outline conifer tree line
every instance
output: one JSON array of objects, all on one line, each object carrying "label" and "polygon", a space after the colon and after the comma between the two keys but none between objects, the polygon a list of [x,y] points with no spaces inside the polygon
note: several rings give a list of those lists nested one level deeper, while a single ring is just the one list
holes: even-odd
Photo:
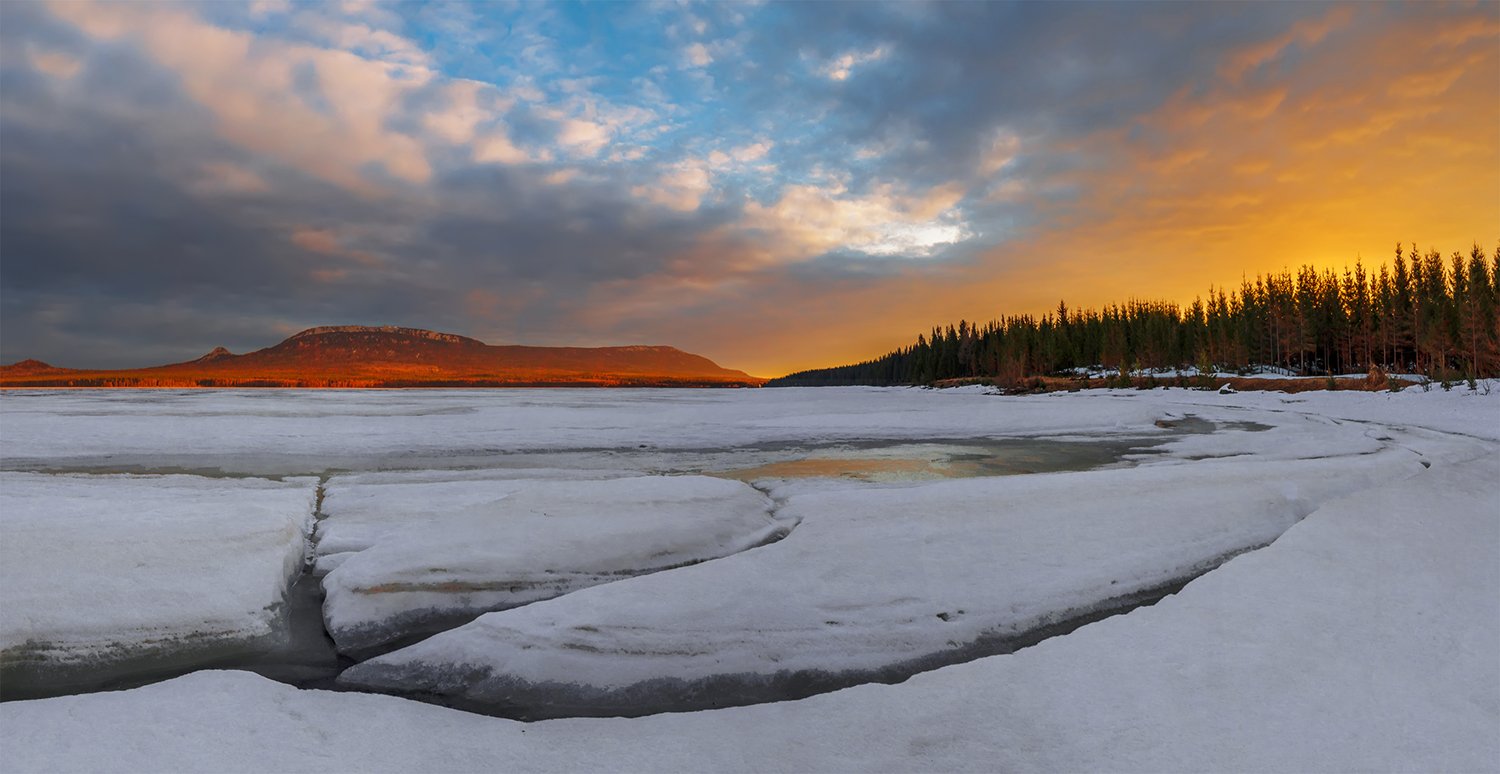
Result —
[{"label": "conifer tree line", "polygon": [[1364,373],[1373,366],[1392,373],[1419,373],[1435,378],[1500,377],[1500,245],[1489,257],[1477,243],[1468,254],[1422,251],[1397,245],[1392,263],[1368,270],[1360,261],[1338,272],[1307,267],[1242,281],[1238,289],[1213,288],[1189,305],[1134,300],[1096,310],[1073,311],[1064,302],[1048,314],[1009,316],[980,325],[964,321],[919,335],[914,345],[862,363],[795,373],[772,381],[769,386],[925,384],[945,379],[985,377],[1006,381],[1094,366],[1128,370],[1196,366],[1200,370],[1248,372],[1269,365],[1300,375]]}]

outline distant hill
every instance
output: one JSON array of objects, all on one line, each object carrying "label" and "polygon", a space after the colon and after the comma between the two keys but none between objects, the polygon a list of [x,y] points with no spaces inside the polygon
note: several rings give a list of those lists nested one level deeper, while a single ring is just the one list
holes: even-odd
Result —
[{"label": "distant hill", "polygon": [[631,346],[590,348],[493,345],[459,335],[391,326],[332,326],[307,329],[271,347],[236,356],[221,346],[193,361],[138,369],[96,370],[58,368],[32,359],[0,367],[0,387],[431,387],[612,386],[759,386],[764,380],[736,370],[722,368],[709,359],[666,346]]},{"label": "distant hill", "polygon": [[36,359],[27,359],[8,366],[0,366],[0,371],[7,375],[33,375],[69,373],[72,369],[59,368]]}]

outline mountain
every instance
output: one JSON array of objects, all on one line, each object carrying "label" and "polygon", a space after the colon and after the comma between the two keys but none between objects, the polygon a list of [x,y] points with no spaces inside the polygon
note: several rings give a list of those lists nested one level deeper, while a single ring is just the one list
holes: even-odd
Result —
[{"label": "mountain", "polygon": [[273,346],[237,356],[221,346],[193,361],[139,369],[111,370],[60,369],[31,359],[0,368],[0,387],[428,387],[545,386],[759,386],[764,380],[739,371],[722,368],[709,359],[666,346],[631,346],[590,348],[493,345],[459,335],[395,326],[332,326],[307,329]]},{"label": "mountain", "polygon": [[71,372],[71,369],[59,368],[36,359],[26,359],[8,366],[0,366],[0,372],[8,376],[13,375],[37,375],[67,373]]}]

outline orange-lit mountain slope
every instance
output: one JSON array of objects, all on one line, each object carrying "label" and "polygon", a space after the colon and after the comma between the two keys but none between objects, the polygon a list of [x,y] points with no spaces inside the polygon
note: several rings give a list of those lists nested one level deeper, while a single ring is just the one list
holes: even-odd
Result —
[{"label": "orange-lit mountain slope", "polygon": [[0,368],[0,387],[222,387],[245,386],[322,387],[526,386],[757,386],[765,380],[722,367],[706,358],[665,346],[632,346],[599,348],[495,346],[462,336],[418,329],[393,327],[335,326],[305,330],[272,347],[237,356],[220,347],[194,361],[147,368],[118,370],[61,369],[31,359]]}]

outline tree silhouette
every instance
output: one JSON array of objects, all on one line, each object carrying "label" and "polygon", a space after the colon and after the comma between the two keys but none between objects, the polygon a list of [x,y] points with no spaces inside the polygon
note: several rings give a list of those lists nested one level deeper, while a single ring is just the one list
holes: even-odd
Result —
[{"label": "tree silhouette", "polygon": [[1014,383],[1035,375],[1066,374],[1093,367],[1115,370],[1199,367],[1244,372],[1270,367],[1304,375],[1363,373],[1373,367],[1402,373],[1414,371],[1445,381],[1459,376],[1500,376],[1500,244],[1490,256],[1476,243],[1466,257],[1456,251],[1445,261],[1440,251],[1420,252],[1414,243],[1407,251],[1398,242],[1392,262],[1368,271],[1361,260],[1338,273],[1306,266],[1241,281],[1238,291],[1212,288],[1184,308],[1171,302],[1130,300],[1098,310],[1077,310],[1060,301],[1054,314],[1005,316],[982,325],[963,320],[918,336],[915,344],[866,362],[796,373],[771,381],[772,385],[926,384],[951,379],[979,377]]}]

